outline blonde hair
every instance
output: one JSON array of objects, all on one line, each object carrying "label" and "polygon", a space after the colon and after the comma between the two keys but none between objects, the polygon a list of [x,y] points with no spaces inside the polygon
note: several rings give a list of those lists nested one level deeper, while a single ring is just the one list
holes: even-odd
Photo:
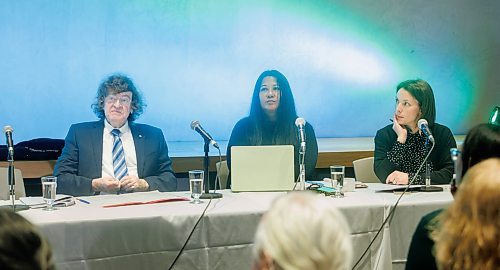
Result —
[{"label": "blonde hair", "polygon": [[265,214],[258,227],[255,238],[254,255],[255,262],[261,259],[263,253],[272,260],[274,268],[290,270],[299,269],[315,269],[319,270],[336,269],[342,270],[349,269],[352,262],[352,245],[350,237],[350,231],[343,215],[332,204],[332,199],[309,192],[294,192],[276,200],[269,212]]},{"label": "blonde hair", "polygon": [[445,211],[441,217],[442,226],[438,229],[436,236],[436,261],[440,269],[498,269],[500,262],[500,205],[499,201],[500,195],[500,158],[490,158],[475,165],[469,169],[459,190],[456,195],[454,203]]}]

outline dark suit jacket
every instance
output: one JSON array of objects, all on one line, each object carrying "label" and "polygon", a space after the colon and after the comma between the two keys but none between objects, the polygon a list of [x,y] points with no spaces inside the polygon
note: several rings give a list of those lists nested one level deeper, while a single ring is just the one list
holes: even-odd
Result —
[{"label": "dark suit jacket", "polygon": [[[100,121],[75,124],[71,126],[65,140],[65,145],[61,154],[55,166],[54,175],[58,177],[58,184],[57,189],[58,193],[78,196],[83,195],[93,195],[91,183],[93,179],[102,177],[102,154],[104,121]],[[144,179],[149,183],[149,190],[170,191],[175,191],[177,186],[177,182],[173,171],[171,167],[171,160],[168,155],[168,148],[162,132],[160,129],[147,125],[129,122],[130,127],[134,141],[137,160],[137,169],[139,178]]]}]

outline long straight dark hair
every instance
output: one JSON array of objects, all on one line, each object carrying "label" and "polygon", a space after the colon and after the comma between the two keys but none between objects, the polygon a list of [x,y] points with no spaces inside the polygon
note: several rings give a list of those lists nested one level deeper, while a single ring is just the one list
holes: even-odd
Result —
[{"label": "long straight dark hair", "polygon": [[273,144],[294,144],[296,141],[296,135],[295,120],[297,116],[294,100],[289,83],[285,76],[280,72],[276,70],[267,70],[260,74],[255,84],[250,111],[249,117],[252,121],[253,125],[253,130],[250,136],[250,142],[254,145],[262,145],[263,123],[270,121],[264,111],[260,103],[260,99],[259,94],[263,79],[270,76],[276,78],[277,83],[280,91],[280,101],[277,110],[277,119],[272,141]]}]

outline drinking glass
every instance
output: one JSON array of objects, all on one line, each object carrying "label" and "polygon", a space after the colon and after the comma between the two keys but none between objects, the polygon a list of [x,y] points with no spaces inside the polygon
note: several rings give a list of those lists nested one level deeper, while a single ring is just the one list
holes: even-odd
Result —
[{"label": "drinking glass", "polygon": [[200,199],[201,194],[202,196],[203,191],[204,171],[202,170],[192,170],[190,171],[189,172],[189,176],[190,188],[191,196],[193,199],[190,203],[197,204],[203,203]]},{"label": "drinking glass", "polygon": [[58,209],[52,206],[54,202],[56,197],[57,177],[55,176],[46,176],[41,178],[42,188],[42,196],[44,200],[47,205],[43,210],[50,211]]},{"label": "drinking glass", "polygon": [[330,166],[331,177],[332,183],[332,187],[335,188],[335,194],[332,196],[335,198],[340,198],[344,197],[344,194],[342,189],[343,187],[345,172],[345,166],[339,165],[332,165],[334,166]]}]

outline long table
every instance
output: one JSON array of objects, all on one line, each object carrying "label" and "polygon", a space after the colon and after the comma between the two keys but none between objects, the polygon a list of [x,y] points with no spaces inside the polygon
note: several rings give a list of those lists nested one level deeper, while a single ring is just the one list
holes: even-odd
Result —
[{"label": "long table", "polygon": [[[147,201],[178,196],[189,197],[189,193],[183,192],[169,193],[148,192],[142,193],[115,195],[105,195],[82,198],[91,202],[90,204],[81,203],[54,211],[43,211],[37,208],[19,212],[25,217],[38,226],[51,243],[58,269],[168,269],[184,243],[195,224],[209,203],[196,205],[185,202],[176,202],[109,208],[103,208],[103,205],[135,201]],[[284,194],[277,192],[251,193],[234,193],[224,189],[222,199],[212,200],[186,247],[172,269],[250,269],[252,261],[253,236],[259,221],[276,197]],[[435,193],[415,193],[404,195],[390,223],[386,225],[365,258],[357,269],[403,269],[411,236],[421,216],[435,209],[444,207],[452,201],[452,197],[448,191]],[[345,198],[337,199],[332,198],[330,202],[332,207],[338,207],[344,214],[350,226],[354,248],[354,260],[357,260],[374,236],[397,199],[397,195],[390,193],[378,193],[369,188],[347,193]]]}]

